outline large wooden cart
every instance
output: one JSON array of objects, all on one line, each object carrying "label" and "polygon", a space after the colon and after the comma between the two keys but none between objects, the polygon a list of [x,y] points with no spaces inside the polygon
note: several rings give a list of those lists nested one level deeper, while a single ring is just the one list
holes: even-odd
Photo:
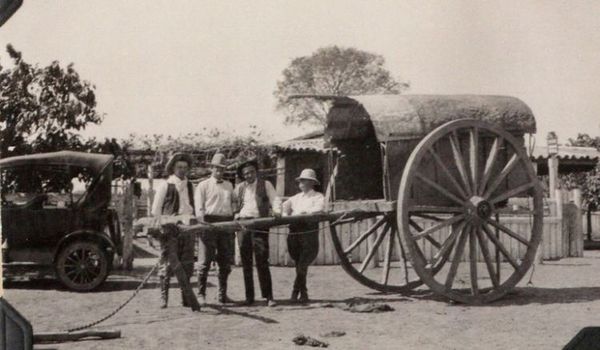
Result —
[{"label": "large wooden cart", "polygon": [[[407,292],[425,283],[433,292],[453,300],[465,303],[486,303],[502,297],[521,280],[532,264],[541,238],[543,213],[542,191],[526,150],[524,136],[535,132],[535,120],[530,109],[521,101],[513,97],[464,95],[456,96],[385,95],[350,97],[310,96],[331,102],[325,136],[338,155],[335,199],[328,214],[249,220],[187,227],[189,233],[215,228],[235,230],[241,227],[268,227],[287,224],[300,220],[329,222],[332,241],[344,270],[361,283],[376,290],[387,292]],[[344,235],[343,224],[368,221],[360,235]],[[517,216],[526,223],[515,229],[504,223],[507,218]],[[374,264],[374,256],[381,257],[382,264]]]}]

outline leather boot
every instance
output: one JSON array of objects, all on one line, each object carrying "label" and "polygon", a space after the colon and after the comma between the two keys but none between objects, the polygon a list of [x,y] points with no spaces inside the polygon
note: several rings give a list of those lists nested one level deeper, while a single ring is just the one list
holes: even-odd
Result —
[{"label": "leather boot", "polygon": [[168,295],[170,282],[170,278],[166,277],[160,277],[160,283],[159,281],[160,287],[160,291],[161,301],[160,308],[167,308],[168,302]]},{"label": "leather boot", "polygon": [[232,303],[232,300],[228,298],[227,293],[227,276],[219,276],[218,297],[218,302],[222,304],[231,303]]},{"label": "leather boot", "polygon": [[182,306],[187,307],[191,306],[190,305],[185,295],[183,288],[180,288],[181,290]]}]

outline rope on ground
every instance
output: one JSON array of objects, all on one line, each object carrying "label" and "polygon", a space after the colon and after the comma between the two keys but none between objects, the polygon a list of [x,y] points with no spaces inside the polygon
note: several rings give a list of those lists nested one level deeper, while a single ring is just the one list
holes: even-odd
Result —
[{"label": "rope on ground", "polygon": [[99,324],[107,320],[115,315],[127,305],[130,301],[134,299],[141,290],[145,284],[149,279],[156,269],[160,263],[157,262],[151,269],[138,286],[131,296],[109,314],[96,321],[77,327],[65,330],[70,333],[90,328]]}]

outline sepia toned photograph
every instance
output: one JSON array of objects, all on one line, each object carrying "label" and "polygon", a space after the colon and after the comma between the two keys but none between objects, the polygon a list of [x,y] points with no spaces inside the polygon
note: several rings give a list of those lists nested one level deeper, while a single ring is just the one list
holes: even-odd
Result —
[{"label": "sepia toned photograph", "polygon": [[75,1],[1,0],[0,5],[0,162],[1,222],[0,349],[426,349],[600,349],[600,87],[600,3],[593,1],[418,1],[414,0],[248,1]]}]

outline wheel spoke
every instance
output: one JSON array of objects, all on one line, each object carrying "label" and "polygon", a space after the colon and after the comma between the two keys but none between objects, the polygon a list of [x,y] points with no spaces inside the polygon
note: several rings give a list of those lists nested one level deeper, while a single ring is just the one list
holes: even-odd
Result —
[{"label": "wheel spoke", "polygon": [[395,238],[394,229],[395,229],[394,225],[390,225],[388,239],[385,253],[384,262],[384,266],[382,278],[381,283],[385,285],[388,285],[390,266],[392,258],[392,254],[394,243],[394,236]]},{"label": "wheel spoke", "polygon": [[416,171],[415,176],[420,180],[436,190],[447,198],[459,205],[464,205],[464,200],[462,200],[455,195],[449,191],[423,175],[420,172]]},{"label": "wheel spoke", "polygon": [[72,262],[70,263],[77,264],[78,262],[78,260],[72,256],[70,255],[68,255],[65,260],[65,265],[67,261]]},{"label": "wheel spoke", "polygon": [[468,198],[468,196],[463,188],[457,181],[449,170],[443,162],[437,153],[430,149],[429,151],[433,158],[437,164],[441,169],[446,176],[446,177],[453,185],[458,191],[463,198],[464,199]]},{"label": "wheel spoke", "polygon": [[470,265],[470,269],[471,291],[472,295],[479,295],[478,281],[477,260],[477,239],[475,233],[475,227],[472,226],[469,235],[469,245]]},{"label": "wheel spoke", "polygon": [[376,240],[362,263],[358,271],[362,274],[366,268],[368,264],[375,254],[381,243],[382,242],[386,232],[389,228],[390,224],[386,223],[384,227],[383,231],[381,231],[376,239]]},{"label": "wheel spoke", "polygon": [[536,185],[536,181],[534,180],[503,193],[492,199],[490,201],[491,204],[495,204],[502,201],[517,195],[535,186]]},{"label": "wheel spoke", "polygon": [[437,231],[443,228],[458,222],[459,221],[464,219],[465,215],[466,214],[460,214],[439,223],[429,228],[422,231],[415,235],[412,236],[415,241],[427,236],[431,235],[432,233]]},{"label": "wheel spoke", "polygon": [[[439,242],[432,237],[428,235],[429,236],[425,236],[425,239],[429,241],[433,246],[439,249],[440,249],[441,245]],[[409,224],[419,232],[422,232],[424,229],[413,220],[411,219],[409,219]]]},{"label": "wheel spoke", "polygon": [[486,222],[502,231],[513,238],[520,242],[528,247],[530,246],[530,244],[528,240],[519,234],[513,231],[509,228],[493,220],[487,219],[486,218]]},{"label": "wheel spoke", "polygon": [[421,217],[420,218],[428,219],[433,221],[440,222],[444,220],[445,219],[441,218],[431,215],[420,213],[416,213],[411,216]]},{"label": "wheel spoke", "polygon": [[478,189],[478,194],[481,195],[486,187],[493,170],[493,166],[496,162],[500,147],[501,147],[502,139],[500,138],[495,138],[486,162],[482,179]]},{"label": "wheel spoke", "polygon": [[475,127],[469,130],[469,138],[470,142],[469,151],[469,158],[470,162],[471,178],[473,186],[472,190],[474,194],[477,193],[478,183],[478,178],[479,166],[478,161],[479,149],[478,151],[479,143],[479,131],[477,127]]},{"label": "wheel spoke", "polygon": [[348,247],[344,250],[344,254],[349,254],[351,252],[358,246],[369,236],[379,228],[382,224],[386,222],[386,218],[385,216],[379,220],[373,225],[355,241]]},{"label": "wheel spoke", "polygon": [[499,279],[496,273],[495,273],[492,261],[488,247],[487,241],[481,231],[480,227],[475,228],[475,234],[477,235],[482,254],[484,258],[487,269],[491,280],[494,287],[499,287]]},{"label": "wheel spoke", "polygon": [[518,155],[519,154],[515,153],[499,174],[494,180],[490,186],[485,190],[483,197],[488,199],[497,188],[500,184],[513,169],[518,163],[519,159]]},{"label": "wheel spoke", "polygon": [[496,246],[514,268],[517,270],[519,269],[519,265],[500,241],[499,239],[495,237],[491,230],[486,224],[487,223],[483,223],[482,227],[484,231],[488,237]]},{"label": "wheel spoke", "polygon": [[469,181],[465,164],[460,148],[456,134],[454,132],[448,136],[449,138],[454,159],[455,163],[467,192],[468,196],[472,196],[471,186]]},{"label": "wheel spoke", "polygon": [[407,259],[404,247],[400,236],[400,232],[396,229],[396,236],[397,234],[396,240],[400,253],[400,257],[402,261],[402,267],[403,265],[405,283],[409,283]]},{"label": "wheel spoke", "polygon": [[450,213],[448,214],[457,213],[462,213],[465,211],[462,206],[458,207],[451,207],[435,206],[417,205],[413,205],[408,207],[408,212],[412,215],[416,215],[420,213]]},{"label": "wheel spoke", "polygon": [[445,285],[446,289],[451,289],[460,263],[461,258],[463,254],[466,243],[466,239],[468,235],[467,224],[460,233],[460,237],[458,243],[455,248],[455,252],[452,261],[448,274],[446,277]]},{"label": "wheel spoke", "polygon": [[465,225],[465,221],[459,223],[455,230],[454,228],[448,238],[444,242],[440,249],[435,255],[430,263],[431,267],[435,266],[440,258],[447,256],[451,251],[455,241],[462,231]]}]

